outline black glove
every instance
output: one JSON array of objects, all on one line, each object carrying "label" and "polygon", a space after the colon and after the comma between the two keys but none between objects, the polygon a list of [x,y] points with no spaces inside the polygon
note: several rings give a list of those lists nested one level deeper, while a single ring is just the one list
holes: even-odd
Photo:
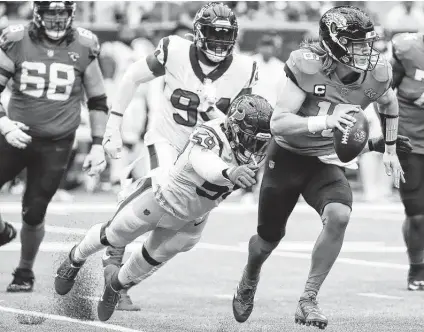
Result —
[{"label": "black glove", "polygon": [[[408,137],[400,135],[398,135],[396,142],[396,150],[397,154],[402,153],[410,153],[412,150],[412,146]],[[385,144],[384,140],[382,136],[379,136],[381,137],[370,139],[368,141],[368,146],[370,151],[374,151],[382,153],[386,152],[385,151]]]}]

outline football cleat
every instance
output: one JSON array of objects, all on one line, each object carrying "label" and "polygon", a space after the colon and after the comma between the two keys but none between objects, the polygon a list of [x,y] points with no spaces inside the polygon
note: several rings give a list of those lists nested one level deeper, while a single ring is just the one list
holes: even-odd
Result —
[{"label": "football cleat", "polygon": [[0,247],[10,242],[16,237],[17,233],[14,227],[10,224],[6,222],[5,223],[5,228],[1,234],[0,232]]},{"label": "football cleat", "polygon": [[411,264],[409,269],[407,281],[407,289],[411,291],[423,291],[424,289],[424,264]]},{"label": "football cleat", "polygon": [[316,299],[316,295],[312,294],[307,297],[302,297],[299,301],[297,309],[295,315],[295,323],[302,325],[310,326],[310,325],[318,327],[320,329],[325,329],[328,323],[327,317],[323,314],[322,310],[318,307],[318,303]]},{"label": "football cleat", "polygon": [[105,284],[103,292],[97,307],[98,315],[100,321],[107,321],[112,315],[115,310],[120,298],[120,290],[115,290],[112,286],[112,281],[117,281],[118,273],[120,269],[118,266],[112,265],[108,265],[104,270],[104,274]]},{"label": "football cleat", "polygon": [[233,313],[235,318],[237,322],[242,323],[246,321],[249,317],[253,309],[254,305],[254,298],[257,287],[259,281],[259,277],[255,280],[251,280],[247,279],[245,270],[233,297]]},{"label": "football cleat", "polygon": [[127,292],[129,291],[126,289],[124,289],[120,291],[120,297],[116,310],[123,311],[140,311],[141,309],[141,307],[137,305],[134,304],[131,299]]},{"label": "football cleat", "polygon": [[14,277],[12,281],[8,286],[7,288],[7,292],[31,292],[33,291],[34,281],[35,279],[34,274],[32,270],[28,269],[17,268],[14,272],[13,275]]},{"label": "football cleat", "polygon": [[60,266],[57,271],[55,279],[55,288],[56,292],[60,295],[66,295],[72,288],[75,282],[78,273],[84,262],[80,262],[78,263],[72,260],[77,244],[71,250],[68,256],[64,262]]}]

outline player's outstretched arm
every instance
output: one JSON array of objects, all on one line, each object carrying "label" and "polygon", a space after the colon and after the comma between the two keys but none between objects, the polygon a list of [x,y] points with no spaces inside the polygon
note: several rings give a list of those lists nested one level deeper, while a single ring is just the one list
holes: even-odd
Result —
[{"label": "player's outstretched arm", "polygon": [[392,88],[389,88],[377,101],[379,113],[381,119],[383,135],[385,142],[385,151],[383,157],[383,162],[385,166],[387,175],[391,175],[394,174],[394,184],[399,189],[400,181],[405,182],[404,173],[400,164],[396,151],[396,146],[398,127],[399,110],[398,101]]},{"label": "player's outstretched arm", "polygon": [[106,126],[108,109],[104,83],[98,59],[94,59],[87,67],[84,73],[83,82],[85,91],[88,99],[87,104],[89,111],[90,123],[92,139],[92,147],[84,162],[83,169],[87,171],[89,175],[96,175],[102,172],[106,166],[105,156],[101,145],[105,131]]},{"label": "player's outstretched arm", "polygon": [[227,164],[214,152],[195,144],[191,149],[189,156],[190,162],[194,170],[204,179],[212,184],[221,185],[228,185],[230,182],[242,188],[250,187],[256,183],[255,175],[256,176],[257,167],[252,165],[232,166],[231,167]]}]

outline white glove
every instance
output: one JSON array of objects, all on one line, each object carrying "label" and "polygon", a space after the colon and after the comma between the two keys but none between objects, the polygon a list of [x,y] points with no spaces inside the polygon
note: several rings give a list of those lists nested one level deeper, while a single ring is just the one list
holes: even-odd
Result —
[{"label": "white glove", "polygon": [[229,179],[233,184],[238,186],[242,188],[246,188],[256,184],[256,173],[259,167],[251,164],[246,164],[248,165],[243,165],[234,167],[229,169],[227,173]]},{"label": "white glove", "polygon": [[29,135],[24,132],[24,130],[28,130],[30,128],[24,124],[20,122],[10,120],[7,116],[3,116],[0,120],[0,133],[3,134],[7,142],[11,145],[17,148],[21,149],[25,149],[32,139]]},{"label": "white glove", "polygon": [[102,144],[105,152],[107,156],[113,159],[118,159],[121,157],[121,153],[123,145],[120,128],[122,123],[122,117],[111,114],[107,122]]},{"label": "white glove", "polygon": [[105,153],[104,152],[102,146],[98,144],[94,144],[91,149],[89,153],[86,157],[83,164],[83,170],[88,172],[89,177],[90,176],[94,176],[98,175],[104,171],[106,167]]}]

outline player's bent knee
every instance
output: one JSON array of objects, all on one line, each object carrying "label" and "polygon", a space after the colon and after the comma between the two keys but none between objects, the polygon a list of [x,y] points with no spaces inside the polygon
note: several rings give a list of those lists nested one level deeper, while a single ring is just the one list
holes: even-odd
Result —
[{"label": "player's bent knee", "polygon": [[408,218],[412,229],[416,229],[417,231],[424,232],[424,215],[417,215],[413,216],[409,216]]},{"label": "player's bent knee", "polygon": [[196,236],[187,236],[182,247],[181,248],[180,252],[185,252],[189,251],[194,248],[196,244],[200,241],[201,236],[200,235],[196,235]]},{"label": "player's bent knee", "polygon": [[322,220],[325,226],[333,228],[344,230],[347,226],[350,220],[351,208],[345,204],[339,203],[330,203],[325,206],[322,215]]},{"label": "player's bent knee", "polygon": [[22,211],[22,219],[26,224],[34,226],[38,225],[42,223],[43,223],[49,201],[43,200],[45,199],[37,198],[39,199],[35,199],[29,204],[24,204]]}]

